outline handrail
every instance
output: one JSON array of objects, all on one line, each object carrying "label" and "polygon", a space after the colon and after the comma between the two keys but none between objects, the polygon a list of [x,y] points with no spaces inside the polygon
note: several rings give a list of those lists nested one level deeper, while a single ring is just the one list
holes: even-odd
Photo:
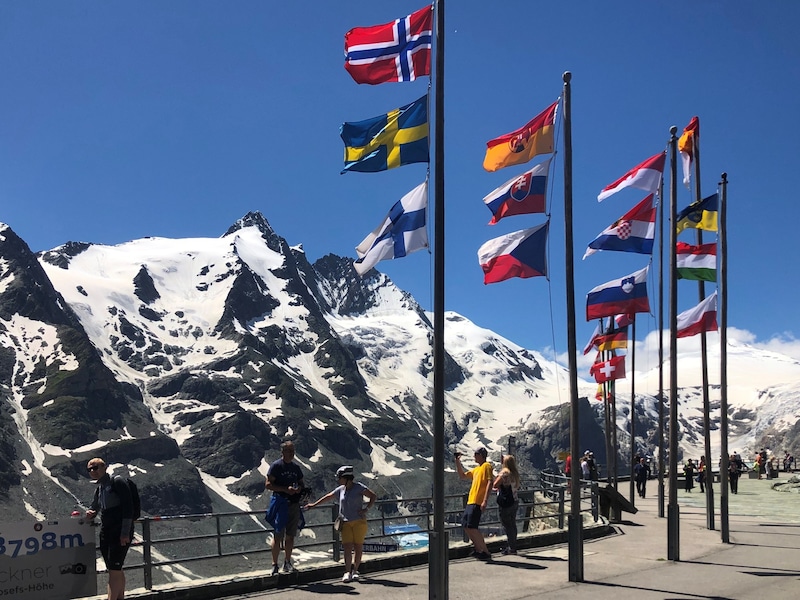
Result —
[{"label": "handrail", "polygon": [[[271,529],[258,518],[264,510],[143,517],[137,521],[141,527],[141,540],[131,544],[142,549],[142,563],[124,567],[126,571],[142,571],[144,589],[152,590],[154,585],[153,577],[156,570],[200,561],[239,557],[270,552],[269,544],[259,540],[257,545],[249,543],[253,536],[271,534]],[[520,503],[517,520],[523,523],[522,533],[529,532],[531,523],[552,520],[552,527],[563,529],[565,520],[565,497],[569,482],[563,475],[543,473],[535,487],[525,487],[519,491]],[[433,527],[432,497],[418,497],[378,500],[375,505],[379,512],[378,516],[368,518],[367,542],[398,538],[405,534],[386,534],[388,524],[414,522],[421,528],[415,534],[430,534]],[[340,537],[332,526],[339,509],[334,506],[313,508],[305,512],[307,528],[312,536],[298,536],[295,541],[295,549],[308,552],[323,552],[336,562],[340,559]],[[453,536],[461,527],[460,516],[466,504],[467,494],[445,495],[445,526],[452,540],[460,538],[467,542],[466,535]],[[581,500],[591,504],[581,512],[588,512],[597,521],[597,482],[581,481]],[[503,534],[497,509],[493,505],[486,513],[480,527],[485,531]],[[193,544],[194,555],[178,548],[187,543]],[[328,518],[317,518],[325,508],[330,509]],[[187,534],[189,529],[201,529],[198,533]],[[211,547],[202,543],[215,540]],[[235,541],[233,548],[225,542]]]}]

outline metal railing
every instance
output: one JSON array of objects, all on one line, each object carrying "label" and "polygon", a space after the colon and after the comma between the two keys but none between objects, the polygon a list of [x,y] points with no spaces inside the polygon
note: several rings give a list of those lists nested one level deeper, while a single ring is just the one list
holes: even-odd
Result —
[{"label": "metal railing", "polygon": [[[137,536],[132,548],[141,552],[141,562],[124,567],[134,578],[131,583],[152,590],[156,573],[167,583],[178,578],[201,578],[185,566],[203,561],[210,563],[203,570],[203,577],[238,574],[251,570],[264,570],[262,561],[250,561],[249,556],[270,553],[271,528],[263,521],[264,510],[219,513],[145,517],[137,521]],[[403,544],[404,536],[413,535],[423,540],[433,529],[433,506],[431,497],[378,500],[375,505],[379,515],[367,518],[368,528],[365,549],[388,551],[415,549]],[[520,489],[517,522],[521,524],[521,535],[550,528],[564,529],[568,481],[561,475],[543,474],[535,485],[525,485]],[[332,524],[339,511],[336,504],[304,511],[306,524],[295,539],[295,549],[304,554],[305,564],[340,559],[341,541]],[[467,500],[467,494],[445,495],[445,520],[450,539],[468,541],[459,521]],[[581,509],[597,522],[597,482],[585,481],[581,487]],[[492,501],[481,522],[481,529],[486,536],[504,535],[497,508]],[[411,526],[415,531],[388,533],[396,525]],[[141,582],[136,581],[135,572],[141,572]],[[424,542],[416,548],[426,549]]]}]

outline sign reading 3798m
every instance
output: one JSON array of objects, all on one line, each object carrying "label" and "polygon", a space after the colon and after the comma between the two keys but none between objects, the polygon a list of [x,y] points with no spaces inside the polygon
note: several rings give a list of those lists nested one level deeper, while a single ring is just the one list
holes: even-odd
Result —
[{"label": "sign reading 3798m", "polygon": [[11,523],[0,523],[0,598],[11,598],[17,600],[64,600],[96,594],[95,535],[90,523],[82,519],[68,519],[58,521]]}]

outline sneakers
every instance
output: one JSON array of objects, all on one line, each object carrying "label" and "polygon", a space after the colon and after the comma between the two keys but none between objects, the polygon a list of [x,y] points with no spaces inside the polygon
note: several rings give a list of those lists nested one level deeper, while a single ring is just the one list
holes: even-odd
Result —
[{"label": "sneakers", "polygon": [[296,569],[295,568],[290,560],[285,560],[284,564],[283,565],[283,572],[286,573],[290,573],[296,571]]},{"label": "sneakers", "polygon": [[350,572],[346,572],[343,576],[341,581],[346,583],[351,582],[352,578],[352,576]]},{"label": "sneakers", "polygon": [[272,567],[271,576],[273,576],[278,575],[279,571],[279,567],[277,564],[273,564]]},{"label": "sneakers", "polygon": [[505,555],[516,555],[517,553],[517,551],[507,547],[502,550],[502,554]]},{"label": "sneakers", "polygon": [[479,559],[477,560],[482,560],[487,561],[491,560],[491,554],[487,552],[479,552],[475,554],[475,558]]},{"label": "sneakers", "polygon": [[358,571],[353,571],[351,574],[351,580],[354,581],[358,581],[359,579],[359,575]]}]

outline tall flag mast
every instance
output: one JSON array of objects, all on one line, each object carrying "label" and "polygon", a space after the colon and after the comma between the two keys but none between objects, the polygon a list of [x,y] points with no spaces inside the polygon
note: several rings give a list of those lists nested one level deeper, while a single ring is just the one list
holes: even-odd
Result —
[{"label": "tall flag mast", "polygon": [[719,225],[720,259],[719,268],[719,320],[720,366],[720,425],[721,445],[720,484],[721,482],[720,504],[721,538],[723,543],[730,543],[729,518],[728,504],[729,496],[728,478],[729,474],[728,425],[727,370],[727,298],[728,292],[727,273],[727,174],[722,172],[720,186]]},{"label": "tall flag mast", "polygon": [[670,373],[669,432],[669,499],[667,509],[668,516],[667,531],[668,560],[680,561],[679,542],[679,508],[677,494],[678,415],[677,380],[677,285],[676,267],[677,221],[677,160],[676,153],[677,139],[676,135],[677,127],[673,125],[670,129],[670,169],[671,173],[670,190],[670,212],[669,229],[670,233],[669,288]]},{"label": "tall flag mast", "polygon": [[434,440],[433,447],[433,459],[434,475],[433,479],[434,537],[429,556],[429,599],[446,600],[448,596],[448,536],[445,526],[445,483],[444,479],[445,465],[445,412],[444,381],[445,349],[444,344],[445,276],[444,135],[444,88],[445,0],[434,0],[435,33],[435,62],[433,66],[434,108],[434,160],[433,169],[435,213],[434,218],[434,301],[433,356],[434,366],[433,423]]}]

